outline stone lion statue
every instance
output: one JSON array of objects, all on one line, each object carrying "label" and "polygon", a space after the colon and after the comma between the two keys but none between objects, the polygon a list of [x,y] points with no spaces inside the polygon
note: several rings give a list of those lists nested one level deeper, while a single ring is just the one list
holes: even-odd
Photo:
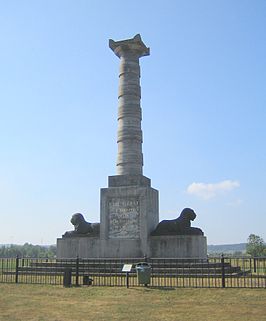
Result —
[{"label": "stone lion statue", "polygon": [[196,217],[194,210],[189,208],[184,208],[186,209],[183,209],[179,217],[175,219],[171,220],[164,220],[159,223],[155,229],[155,230],[150,234],[154,236],[159,235],[204,235],[204,234],[201,229],[197,228],[191,227],[191,221],[194,221]]},{"label": "stone lion statue", "polygon": [[98,236],[100,232],[100,223],[90,223],[86,221],[81,213],[75,213],[77,214],[73,214],[71,219],[70,221],[74,226],[74,230],[72,231],[68,231],[64,233],[63,237],[83,236]]}]

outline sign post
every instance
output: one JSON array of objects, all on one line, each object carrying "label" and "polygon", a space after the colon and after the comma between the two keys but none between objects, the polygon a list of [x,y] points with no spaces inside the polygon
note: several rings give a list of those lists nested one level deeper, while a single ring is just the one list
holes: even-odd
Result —
[{"label": "sign post", "polygon": [[126,272],[126,287],[129,288],[129,272],[131,272],[132,266],[132,264],[124,264],[123,269],[122,267],[122,272]]}]

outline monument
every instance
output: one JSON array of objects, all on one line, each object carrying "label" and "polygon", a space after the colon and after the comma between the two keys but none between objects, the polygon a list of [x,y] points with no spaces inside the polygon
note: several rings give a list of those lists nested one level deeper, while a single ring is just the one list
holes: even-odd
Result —
[{"label": "monument", "polygon": [[[205,257],[207,252],[206,239],[203,235],[202,231],[198,229],[197,234],[190,226],[190,221],[196,219],[189,216],[186,228],[176,229],[184,223],[184,217],[177,222],[159,223],[158,191],[151,187],[151,180],[143,175],[142,133],[141,126],[142,115],[140,102],[141,96],[139,58],[150,55],[150,50],[143,42],[140,35],[136,35],[134,38],[120,41],[109,40],[109,47],[120,60],[118,103],[118,127],[117,138],[118,150],[116,168],[117,175],[108,177],[108,188],[101,188],[100,205],[100,223],[87,223],[81,213],[73,214],[71,221],[75,228],[74,231],[66,232],[57,242],[57,258],[66,258],[79,256],[86,258],[111,258],[130,258],[147,256],[160,257]],[[167,229],[173,231],[167,233]]]}]

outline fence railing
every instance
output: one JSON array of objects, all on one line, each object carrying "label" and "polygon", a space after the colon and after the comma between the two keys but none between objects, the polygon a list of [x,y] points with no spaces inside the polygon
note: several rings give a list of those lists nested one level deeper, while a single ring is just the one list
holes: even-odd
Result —
[{"label": "fence railing", "polygon": [[[210,257],[207,259],[184,259],[170,258],[166,259],[154,258],[145,259],[141,258],[131,259],[83,259],[79,258],[73,259],[15,258],[0,258],[0,283],[49,284],[64,285],[68,277],[68,283],[74,286],[86,285],[97,286],[128,286],[130,287],[139,286],[139,282],[135,266],[136,264],[145,260],[150,266],[150,287],[171,287],[175,288],[179,287],[214,288],[266,288],[266,258],[256,257],[257,258],[241,257],[222,257]],[[122,271],[124,264],[131,264],[132,268],[130,272],[126,273]]]}]

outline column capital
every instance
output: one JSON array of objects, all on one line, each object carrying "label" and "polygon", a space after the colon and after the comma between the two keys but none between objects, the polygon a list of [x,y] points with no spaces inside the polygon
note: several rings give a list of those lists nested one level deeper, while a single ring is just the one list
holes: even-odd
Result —
[{"label": "column capital", "polygon": [[109,46],[119,58],[128,54],[132,54],[137,56],[138,57],[146,56],[150,55],[150,48],[146,47],[141,38],[140,34],[137,34],[137,35],[130,39],[123,40],[119,41],[115,41],[111,39],[109,39]]}]

